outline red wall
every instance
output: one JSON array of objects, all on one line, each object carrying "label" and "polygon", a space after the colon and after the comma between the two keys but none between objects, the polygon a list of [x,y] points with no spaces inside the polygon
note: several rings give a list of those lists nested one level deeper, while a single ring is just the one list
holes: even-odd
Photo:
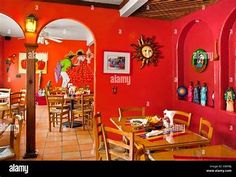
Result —
[{"label": "red wall", "polygon": [[[118,106],[141,106],[145,105],[148,100],[150,105],[147,109],[147,114],[161,114],[164,108],[168,107],[171,103],[172,94],[171,91],[171,51],[171,22],[156,20],[137,18],[131,17],[127,18],[119,16],[119,12],[117,10],[97,8],[91,11],[90,7],[84,7],[69,5],[42,3],[44,2],[35,2],[29,3],[26,1],[17,4],[15,3],[10,3],[6,0],[0,0],[3,4],[0,12],[12,17],[16,21],[24,28],[24,18],[30,13],[34,13],[39,19],[38,29],[42,29],[47,24],[55,19],[68,18],[76,20],[86,25],[93,32],[96,43],[94,47],[96,59],[95,57],[95,67],[95,109],[103,114],[105,124],[111,124],[109,120],[110,116],[118,116]],[[147,66],[140,70],[141,63],[131,59],[131,72],[129,76],[131,77],[131,85],[119,84],[110,84],[110,77],[114,74],[103,74],[103,55],[104,51],[123,51],[130,52],[134,49],[129,44],[136,43],[141,34],[142,34],[148,37],[156,36],[156,41],[163,46],[161,49],[163,57],[158,63],[157,67],[151,66]],[[112,87],[117,85],[118,89],[117,94],[112,94]],[[35,11],[35,4],[39,5],[39,10]],[[56,53],[60,50],[59,46],[54,52]],[[123,34],[118,34],[121,28]],[[54,56],[56,60],[62,56],[58,57]]]},{"label": "red wall", "polygon": [[[234,21],[231,23],[235,25],[236,19],[236,15],[235,15],[229,20],[228,19],[233,12],[236,6],[236,0],[222,0],[208,7],[204,10],[200,10],[192,14],[173,22],[173,31],[177,31],[177,33],[173,34],[173,46],[172,50],[174,55],[173,60],[174,64],[173,73],[173,77],[178,79],[176,83],[173,87],[173,94],[176,90],[178,84],[187,84],[191,81],[201,80],[201,84],[206,81],[210,89],[208,97],[209,98],[213,90],[215,91],[215,108],[210,107],[212,102],[206,107],[185,101],[178,100],[176,95],[173,99],[171,108],[183,110],[192,113],[191,129],[198,131],[200,117],[204,117],[210,121],[214,128],[213,139],[212,144],[226,144],[236,149],[236,141],[234,141],[236,137],[236,113],[230,113],[225,111],[225,102],[223,96],[224,91],[228,86],[232,86],[235,81],[235,64],[232,66],[235,61],[235,55],[228,55],[229,51],[235,50],[235,44],[229,42],[236,38],[232,35],[228,41],[229,28],[232,28],[235,34],[235,26],[227,27],[227,32],[223,33],[222,28],[223,30],[227,21]],[[206,70],[202,73],[196,73],[191,67],[191,55],[195,48],[202,48],[207,51],[214,52],[214,46],[217,39],[219,42],[219,60],[215,61],[209,61],[209,64]],[[229,83],[229,76],[232,76],[233,82]],[[231,126],[233,126],[233,131],[229,130]],[[197,19],[200,23],[195,23]]]},{"label": "red wall", "polygon": [[[80,49],[84,50],[86,52],[87,48],[86,43],[85,41],[63,41],[63,44],[57,43],[52,41],[51,40],[49,45],[42,45],[40,44],[37,49],[37,52],[41,52],[48,53],[47,73],[46,74],[42,74],[42,79],[41,88],[44,88],[48,81],[51,80],[53,86],[60,86],[61,84],[61,78],[58,83],[55,82],[54,71],[57,61],[61,60],[71,51],[75,53]],[[14,53],[17,55],[15,60],[15,64],[11,64],[9,72],[6,72],[6,64],[4,63],[3,75],[4,85],[6,87],[12,88],[13,91],[18,91],[23,88],[26,88],[26,74],[22,73],[20,74],[22,78],[16,78],[16,74],[20,73],[19,72],[18,70],[19,64],[19,52],[25,52],[24,41],[25,40],[19,40],[15,38],[10,39],[12,40],[6,41],[6,39],[3,43],[4,47],[3,57],[4,59],[10,56]],[[36,89],[38,85],[37,81],[38,79],[38,74],[36,74]],[[93,71],[93,61],[89,65]],[[91,83],[91,87],[93,90],[93,83]],[[8,79],[10,79],[9,83]]]}]

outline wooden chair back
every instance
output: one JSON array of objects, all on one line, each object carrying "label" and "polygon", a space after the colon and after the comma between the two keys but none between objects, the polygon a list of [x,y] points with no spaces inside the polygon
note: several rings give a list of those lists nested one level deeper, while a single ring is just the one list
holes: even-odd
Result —
[{"label": "wooden chair back", "polygon": [[145,116],[145,107],[129,107],[121,108],[122,107],[118,108],[119,116],[119,120],[123,119],[122,118],[122,117],[129,116],[135,116],[133,115],[138,116]]},{"label": "wooden chair back", "polygon": [[212,139],[213,133],[213,128],[210,122],[204,118],[202,116],[200,119],[199,130],[199,134],[209,139],[210,140]]},{"label": "wooden chair back", "polygon": [[11,89],[5,88],[0,88],[0,104],[9,104],[10,103],[10,99]]},{"label": "wooden chair back", "polygon": [[191,127],[190,126],[191,120],[191,116],[192,114],[187,112],[176,110],[168,110],[169,112],[173,112],[174,116],[173,119],[174,123],[179,124],[184,124],[186,127],[187,128]]},{"label": "wooden chair back", "polygon": [[14,112],[18,112],[16,113],[19,114],[20,105],[22,96],[20,95],[23,93],[19,92],[14,92],[10,94],[10,111],[12,112],[16,111]]},{"label": "wooden chair back", "polygon": [[98,112],[94,115],[93,122],[93,129],[94,141],[96,156],[96,160],[102,160],[102,155],[101,157],[100,151],[99,151],[102,145],[102,127],[101,129],[102,123],[102,117],[100,112]]},{"label": "wooden chair back", "polygon": [[51,131],[51,124],[52,122],[54,127],[55,125],[55,121],[57,121],[58,116],[60,119],[60,127],[59,131],[61,132],[62,128],[62,119],[68,119],[68,122],[70,122],[69,113],[69,109],[68,105],[63,105],[65,104],[64,97],[63,95],[47,95],[46,98],[48,108],[49,120],[49,131]]},{"label": "wooden chair back", "polygon": [[[103,125],[101,126],[102,130],[103,138],[104,142],[107,160],[112,160],[111,156],[112,157],[114,157],[116,159],[126,160],[130,160],[130,161],[134,160],[134,136],[132,132],[126,132],[116,129],[109,127],[104,127]],[[121,152],[113,150],[116,149],[113,147],[122,148],[126,150]],[[121,140],[124,136],[128,141],[128,143]],[[120,138],[120,140],[115,139],[118,135]]]}]

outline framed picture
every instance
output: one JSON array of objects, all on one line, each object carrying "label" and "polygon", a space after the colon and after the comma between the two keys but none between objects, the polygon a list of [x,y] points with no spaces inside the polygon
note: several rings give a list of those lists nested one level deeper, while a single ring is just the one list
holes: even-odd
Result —
[{"label": "framed picture", "polygon": [[[47,67],[48,53],[36,53],[36,60],[37,58],[35,68],[36,69],[35,73],[38,74],[41,72],[43,73],[41,74],[46,74],[47,72]],[[26,57],[26,53],[19,53],[19,73],[26,73],[26,62],[27,64]]]},{"label": "framed picture", "polygon": [[115,52],[105,51],[104,54],[104,73],[112,73],[125,74],[129,74],[130,72],[130,53],[128,52]]}]

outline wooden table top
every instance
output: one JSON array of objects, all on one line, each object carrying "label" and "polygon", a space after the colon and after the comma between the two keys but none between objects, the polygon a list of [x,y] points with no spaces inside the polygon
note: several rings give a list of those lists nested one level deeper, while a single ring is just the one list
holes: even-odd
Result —
[{"label": "wooden table top", "polygon": [[141,144],[145,147],[146,150],[161,150],[171,148],[181,147],[185,147],[199,145],[204,145],[209,144],[209,140],[206,138],[199,135],[191,131],[186,129],[184,132],[173,132],[169,134],[160,135],[147,138],[145,135],[147,132],[146,133],[144,129],[137,130],[133,129],[128,120],[132,118],[130,117],[122,117],[121,121],[120,122],[118,117],[114,117],[110,119],[113,124],[119,129],[124,131],[133,132],[134,132],[135,136],[134,138],[136,143]]},{"label": "wooden table top", "polygon": [[211,146],[207,146],[195,148],[185,149],[171,151],[163,152],[156,152],[149,155],[149,158],[152,160],[175,160],[179,161],[194,160],[215,160],[220,161],[224,160],[231,161],[236,161],[236,150],[233,149],[225,145],[213,145]]}]

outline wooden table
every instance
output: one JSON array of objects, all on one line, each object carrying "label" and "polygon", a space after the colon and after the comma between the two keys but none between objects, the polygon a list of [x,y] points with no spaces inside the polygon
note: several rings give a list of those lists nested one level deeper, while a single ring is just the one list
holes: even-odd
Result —
[{"label": "wooden table", "polygon": [[236,150],[233,149],[225,145],[214,145],[210,146],[206,146],[197,148],[184,149],[172,151],[162,152],[156,152],[149,155],[150,160],[175,160],[179,161],[194,160],[215,160],[220,161],[224,160],[231,161],[236,161]]},{"label": "wooden table", "polygon": [[146,138],[145,136],[146,132],[143,129],[139,130],[134,130],[128,122],[130,121],[127,121],[133,117],[123,117],[120,122],[118,117],[114,117],[110,119],[113,124],[119,129],[121,130],[130,132],[131,131],[135,133],[134,139],[137,144],[142,144],[145,148],[145,150],[163,150],[171,148],[184,147],[199,145],[205,145],[209,144],[209,140],[208,139],[197,134],[189,130],[187,130],[183,132],[174,132],[170,134],[160,135],[152,137]]}]

